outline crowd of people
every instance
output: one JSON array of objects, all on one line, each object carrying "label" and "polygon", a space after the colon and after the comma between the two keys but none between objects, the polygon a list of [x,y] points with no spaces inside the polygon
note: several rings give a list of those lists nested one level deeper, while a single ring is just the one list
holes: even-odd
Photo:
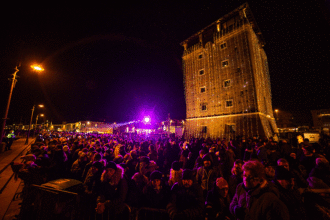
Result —
[{"label": "crowd of people", "polygon": [[144,207],[166,211],[170,219],[306,219],[320,217],[330,217],[329,209],[330,205],[328,193],[313,193],[312,190],[318,189],[325,192],[330,189],[330,171],[329,162],[330,140],[325,140],[320,144],[312,145],[307,138],[295,148],[284,140],[277,142],[270,138],[247,138],[239,137],[229,140],[225,138],[216,140],[199,138],[192,138],[188,140],[173,138],[149,138],[145,136],[130,137],[123,135],[102,135],[62,132],[44,132],[38,136],[30,151],[24,158],[24,163],[12,165],[18,177],[24,180],[23,200],[20,218],[30,216],[34,197],[31,188],[32,184],[40,185],[50,181],[63,178],[80,180],[83,184],[83,194],[86,202],[84,212],[89,216],[110,214],[112,219],[122,219],[125,207],[130,206],[132,211]]}]

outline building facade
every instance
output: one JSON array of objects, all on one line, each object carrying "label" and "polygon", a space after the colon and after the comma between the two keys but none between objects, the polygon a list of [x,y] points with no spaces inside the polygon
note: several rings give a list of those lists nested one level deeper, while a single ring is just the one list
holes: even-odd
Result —
[{"label": "building facade", "polygon": [[184,48],[183,58],[183,67],[186,107],[186,136],[203,137],[213,137],[211,138],[224,137],[231,138],[239,135],[247,137],[256,136],[265,136],[269,137],[278,132],[273,113],[271,97],[271,89],[268,68],[267,57],[263,48],[264,44],[264,40],[247,3],[246,3],[213,23],[181,43]]},{"label": "building facade", "polygon": [[311,111],[313,120],[313,125],[315,129],[317,129],[322,132],[328,135],[330,135],[330,109],[321,109],[319,110],[313,110]]}]

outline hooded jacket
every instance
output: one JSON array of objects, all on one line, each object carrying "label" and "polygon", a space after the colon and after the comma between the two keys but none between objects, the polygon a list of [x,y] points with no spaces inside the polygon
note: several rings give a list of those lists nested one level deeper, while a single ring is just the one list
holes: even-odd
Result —
[{"label": "hooded jacket", "polygon": [[235,215],[237,219],[243,219],[247,220],[252,219],[256,220],[273,219],[289,219],[289,212],[287,208],[283,202],[279,198],[279,193],[272,183],[268,183],[265,179],[261,184],[254,189],[249,190],[245,188],[244,184],[240,183],[237,187],[235,195],[230,205],[230,212]]},{"label": "hooded jacket", "polygon": [[126,180],[124,177],[124,169],[119,165],[117,165],[117,169],[113,175],[109,180],[106,175],[106,171],[104,171],[101,177],[101,184],[100,195],[98,198],[98,202],[105,202],[105,206],[110,209],[111,213],[117,214],[122,213],[125,207],[124,203],[126,199],[128,190],[128,185]]}]

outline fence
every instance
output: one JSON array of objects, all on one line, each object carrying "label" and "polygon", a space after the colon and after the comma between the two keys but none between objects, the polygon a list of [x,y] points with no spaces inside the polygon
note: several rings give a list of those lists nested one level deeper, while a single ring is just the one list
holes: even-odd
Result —
[{"label": "fence", "polygon": [[[33,185],[34,189],[33,192],[35,197],[34,199],[33,214],[31,215],[32,219],[41,220],[47,219],[52,220],[58,219],[63,220],[107,220],[114,219],[114,215],[107,210],[102,214],[95,213],[96,201],[79,193],[37,185]],[[319,189],[315,190],[307,189],[301,191],[302,198],[303,197],[306,210],[307,219],[330,219],[330,189]],[[138,209],[125,204],[125,209],[121,216],[120,216],[115,219],[132,220],[140,220],[144,219],[157,220],[165,220],[169,219],[167,211],[163,209],[156,209],[143,207]]]}]

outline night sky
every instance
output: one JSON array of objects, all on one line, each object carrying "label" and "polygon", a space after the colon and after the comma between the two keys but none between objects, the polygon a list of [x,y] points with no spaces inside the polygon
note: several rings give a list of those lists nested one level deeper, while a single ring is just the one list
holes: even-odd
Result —
[{"label": "night sky", "polygon": [[[168,1],[119,1],[114,3],[100,4],[90,2],[86,4],[79,3],[75,5],[55,3],[40,5],[13,5],[2,6],[1,12],[0,71],[0,111],[3,118],[10,87],[9,79],[16,65],[21,64],[18,74],[19,78],[13,93],[7,124],[20,123],[29,124],[31,109],[34,104],[42,103],[47,107],[42,110],[36,110],[36,114],[45,113],[47,119],[54,123],[71,122],[82,120],[113,122],[124,122],[139,119],[145,114],[153,115],[154,120],[165,120],[170,112],[170,118],[185,119],[185,107],[182,65],[183,48],[179,44],[192,35],[244,3],[246,1],[177,1],[172,3]],[[250,7],[266,41],[265,50],[268,57],[271,83],[273,108],[292,112],[301,116],[306,122],[310,117],[310,110],[326,108],[330,108],[329,86],[330,78],[329,64],[330,46],[330,1],[315,0],[310,2],[292,0],[294,1],[248,1]],[[45,69],[41,75],[31,71],[30,66],[33,62],[42,63]]]}]

